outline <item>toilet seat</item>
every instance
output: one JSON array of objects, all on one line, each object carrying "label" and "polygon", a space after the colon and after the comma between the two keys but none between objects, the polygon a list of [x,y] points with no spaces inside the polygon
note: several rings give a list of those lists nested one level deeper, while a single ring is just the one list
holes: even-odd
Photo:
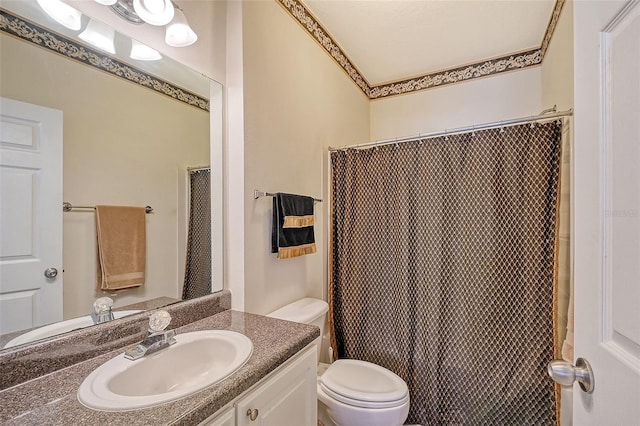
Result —
[{"label": "toilet seat", "polygon": [[378,365],[364,361],[344,359],[334,362],[319,379],[319,384],[322,390],[330,397],[345,404],[365,408],[389,408],[404,404],[409,400],[409,393],[406,383],[394,373]]}]

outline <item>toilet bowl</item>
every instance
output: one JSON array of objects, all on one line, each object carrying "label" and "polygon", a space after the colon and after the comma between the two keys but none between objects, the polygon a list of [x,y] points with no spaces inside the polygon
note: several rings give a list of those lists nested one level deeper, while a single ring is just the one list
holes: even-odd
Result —
[{"label": "toilet bowl", "polygon": [[[401,426],[408,416],[410,402],[408,388],[405,382],[394,373],[378,365],[364,361],[348,359],[341,359],[331,364],[318,378],[317,388],[318,398],[318,418],[324,426]],[[320,299],[304,298],[285,306],[267,315],[270,317],[319,326],[321,333],[314,343],[320,356],[320,344],[324,329],[325,317],[328,310],[328,304]]]},{"label": "toilet bowl", "polygon": [[364,361],[346,359],[334,362],[323,375],[318,378],[318,407],[325,426],[335,425],[340,426],[346,425],[353,426],[398,426],[403,424],[407,417],[409,410],[409,393],[406,383],[398,376],[392,372],[380,366]]}]

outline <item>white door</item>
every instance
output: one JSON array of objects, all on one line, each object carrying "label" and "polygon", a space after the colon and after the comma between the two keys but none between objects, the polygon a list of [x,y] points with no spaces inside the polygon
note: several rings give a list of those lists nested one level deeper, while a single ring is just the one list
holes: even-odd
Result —
[{"label": "white door", "polygon": [[588,359],[593,369],[596,384],[593,393],[587,394],[574,385],[574,425],[640,425],[640,1],[575,1],[574,6],[575,129],[573,208],[574,233],[575,333],[575,356]]},{"label": "white door", "polygon": [[[0,334],[29,328],[62,320],[62,163],[63,123],[62,112],[5,98],[0,98]],[[44,277],[47,269],[50,278]]]}]

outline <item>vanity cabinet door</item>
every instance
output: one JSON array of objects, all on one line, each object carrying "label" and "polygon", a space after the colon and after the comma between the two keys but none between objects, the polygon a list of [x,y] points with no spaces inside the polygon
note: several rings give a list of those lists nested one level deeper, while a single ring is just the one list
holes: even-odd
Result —
[{"label": "vanity cabinet door", "polygon": [[294,360],[288,362],[284,367],[254,389],[236,403],[237,426],[317,426],[317,351],[314,345],[302,351]]},{"label": "vanity cabinet door", "polygon": [[235,412],[232,406],[220,412],[217,412],[212,416],[198,425],[200,426],[235,426]]}]

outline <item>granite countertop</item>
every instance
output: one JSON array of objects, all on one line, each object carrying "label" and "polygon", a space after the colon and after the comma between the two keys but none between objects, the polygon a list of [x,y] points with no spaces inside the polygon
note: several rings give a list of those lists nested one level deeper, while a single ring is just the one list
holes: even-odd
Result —
[{"label": "granite countertop", "polygon": [[211,329],[232,330],[246,335],[253,341],[253,353],[245,365],[226,379],[190,396],[152,408],[125,412],[107,412],[97,411],[84,407],[77,399],[76,392],[83,380],[97,367],[126,349],[112,351],[72,366],[4,390],[0,392],[0,423],[11,425],[32,425],[107,424],[111,426],[124,425],[194,425],[206,419],[309,344],[320,334],[317,327],[234,311],[228,310],[175,329],[177,333]]}]

